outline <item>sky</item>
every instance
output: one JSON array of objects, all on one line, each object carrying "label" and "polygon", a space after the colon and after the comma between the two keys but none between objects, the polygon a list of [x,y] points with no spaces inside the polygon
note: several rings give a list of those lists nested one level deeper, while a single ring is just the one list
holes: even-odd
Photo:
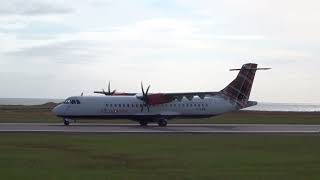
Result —
[{"label": "sky", "polygon": [[60,0],[54,1],[48,0],[0,0],[0,98],[64,98],[79,94],[91,95],[94,90],[106,89],[109,80],[113,88],[120,92],[140,92],[140,81],[147,85],[151,84],[151,92],[219,91],[235,78],[237,72],[231,72],[227,69],[240,67],[245,63],[257,63],[261,67],[272,67],[271,71],[261,71],[257,72],[250,99],[265,102],[306,103],[320,103],[320,45],[320,1],[314,0],[199,0]]}]

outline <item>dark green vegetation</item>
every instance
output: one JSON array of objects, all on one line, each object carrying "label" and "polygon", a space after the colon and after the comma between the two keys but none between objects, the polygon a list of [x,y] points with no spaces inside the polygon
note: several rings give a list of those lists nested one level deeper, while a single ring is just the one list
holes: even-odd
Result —
[{"label": "dark green vegetation", "polygon": [[[211,118],[207,119],[192,119],[174,120],[170,123],[263,123],[265,124],[270,123],[274,124],[278,123],[301,124],[320,124],[320,112],[264,112],[242,111],[239,112],[229,113],[224,115]],[[44,105],[38,106],[0,106],[0,123],[3,122],[63,122],[60,118],[55,117],[51,112],[51,109],[57,104],[49,103]],[[79,122],[88,122],[121,123],[136,123],[131,121],[125,120],[103,120],[105,121],[97,120],[83,120]]]},{"label": "dark green vegetation", "polygon": [[0,142],[0,179],[23,179],[28,180],[41,179],[64,179],[69,180],[78,179],[150,179],[154,180],[173,179],[241,179],[245,180],[252,179],[287,179],[291,180],[298,179],[320,179],[320,149],[319,136],[309,136],[287,135],[278,136],[274,135],[226,135],[172,134],[94,134],[51,134],[1,133]]}]

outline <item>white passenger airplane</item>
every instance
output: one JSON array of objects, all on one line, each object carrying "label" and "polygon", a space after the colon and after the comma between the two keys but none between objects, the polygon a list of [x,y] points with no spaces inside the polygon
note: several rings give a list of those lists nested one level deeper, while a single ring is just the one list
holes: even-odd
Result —
[{"label": "white passenger airplane", "polygon": [[256,105],[258,103],[254,101],[249,101],[249,98],[256,70],[267,70],[271,68],[257,68],[257,64],[249,63],[243,65],[241,69],[231,69],[231,71],[238,70],[240,71],[236,78],[227,86],[223,90],[216,92],[199,92],[177,93],[148,93],[150,85],[145,92],[142,83],[141,84],[142,94],[134,93],[117,93],[114,91],[110,92],[110,83],[108,88],[108,92],[103,91],[94,93],[104,94],[106,96],[76,96],[67,98],[63,103],[55,107],[52,111],[57,116],[63,118],[65,125],[69,125],[71,119],[85,118],[88,119],[94,118],[113,119],[128,119],[139,122],[141,126],[147,126],[148,123],[153,122],[157,122],[160,127],[167,126],[167,120],[175,118],[206,118],[219,115],[227,112],[236,111],[248,107]]}]

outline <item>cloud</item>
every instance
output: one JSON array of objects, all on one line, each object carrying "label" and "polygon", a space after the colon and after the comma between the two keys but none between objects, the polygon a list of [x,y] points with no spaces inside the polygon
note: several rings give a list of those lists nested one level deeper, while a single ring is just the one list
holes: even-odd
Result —
[{"label": "cloud", "polygon": [[[27,74],[37,73],[32,77],[28,77],[29,81],[37,79],[21,96],[29,97],[46,96],[55,96],[64,97],[70,95],[79,94],[83,91],[88,92],[105,87],[107,80],[112,80],[113,86],[119,90],[139,92],[139,83],[142,79],[146,84],[151,83],[153,92],[169,91],[219,90],[234,78],[235,74],[227,72],[227,68],[236,68],[247,62],[255,62],[262,66],[273,67],[272,71],[258,73],[253,94],[259,100],[279,101],[283,99],[293,102],[297,96],[308,95],[305,101],[315,101],[320,100],[308,94],[315,94],[319,89],[317,82],[319,75],[317,68],[320,64],[318,60],[319,24],[317,20],[320,14],[312,9],[318,7],[317,2],[309,0],[302,2],[285,0],[280,2],[273,0],[262,0],[258,2],[253,0],[225,1],[210,0],[189,1],[152,4],[142,1],[137,2],[129,1],[105,1],[99,0],[65,1],[59,0],[54,2],[35,0],[30,1],[33,7],[23,6],[12,8],[22,1],[16,0],[2,3],[7,7],[0,7],[0,70],[4,72],[9,71],[14,72],[11,79],[10,74],[0,79],[3,85],[8,81],[13,82],[19,82]],[[22,86],[11,83],[10,88],[0,91],[7,96],[17,96],[20,92],[13,92],[9,89]],[[41,96],[31,90],[43,88]],[[303,82],[303,87],[296,86],[296,82]],[[271,85],[279,88],[270,89]],[[55,75],[47,78],[48,74]],[[36,5],[42,3],[47,5]],[[41,79],[42,74],[45,78]]]},{"label": "cloud", "polygon": [[257,33],[268,38],[273,38],[279,40],[293,40],[301,42],[310,41],[318,41],[320,38],[319,34],[320,28],[320,22],[318,19],[320,15],[320,11],[316,8],[320,6],[320,2],[316,0],[308,0],[304,1],[296,0],[261,0],[257,1],[253,0],[226,0],[222,1],[214,0],[201,0],[197,1],[185,0],[178,0],[177,2],[182,6],[190,8],[193,13],[194,17],[201,19],[206,19],[214,24],[217,24],[216,28],[220,31],[229,32],[238,32],[247,33],[245,32]]},{"label": "cloud", "polygon": [[75,41],[57,42],[37,46],[22,48],[18,50],[8,52],[4,55],[18,59],[29,59],[29,61],[38,62],[53,62],[61,64],[79,64],[95,62],[99,57],[100,53],[99,52],[99,47],[97,43],[93,42],[88,42],[77,40],[73,40]]},{"label": "cloud", "polygon": [[94,6],[95,7],[107,6],[111,5],[114,1],[115,0],[87,0],[84,2],[86,2],[90,5]]},{"label": "cloud", "polygon": [[43,0],[32,0],[28,1],[20,0],[12,0],[8,1],[2,0],[1,2],[0,11],[0,15],[21,15],[34,16],[38,15],[59,14],[64,14],[72,12],[72,9],[61,4],[53,3],[49,1]]},{"label": "cloud", "polygon": [[170,18],[153,18],[126,25],[92,31],[60,34],[51,39],[44,41],[35,41],[29,45],[24,42],[25,46],[6,52],[6,55],[13,57],[41,61],[50,61],[62,64],[93,63],[104,61],[108,62],[117,61],[125,64],[129,64],[141,62],[147,62],[171,59],[175,61],[193,61],[195,60],[205,62],[215,58],[220,58],[221,60],[245,58],[254,59],[258,58],[265,59],[276,59],[281,61],[291,59],[305,59],[311,55],[302,51],[284,48],[264,47],[251,47],[246,44],[255,41],[269,42],[264,36],[256,35],[237,35],[215,34],[206,32],[203,27],[189,21]]}]

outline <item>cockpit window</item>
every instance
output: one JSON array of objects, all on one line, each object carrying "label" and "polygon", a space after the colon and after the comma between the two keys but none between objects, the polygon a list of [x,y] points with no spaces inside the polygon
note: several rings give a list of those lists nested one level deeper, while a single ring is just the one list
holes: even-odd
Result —
[{"label": "cockpit window", "polygon": [[77,99],[67,99],[62,103],[67,104],[81,104],[79,100]]},{"label": "cockpit window", "polygon": [[64,101],[64,104],[70,104],[71,103],[70,99],[68,99]]}]

